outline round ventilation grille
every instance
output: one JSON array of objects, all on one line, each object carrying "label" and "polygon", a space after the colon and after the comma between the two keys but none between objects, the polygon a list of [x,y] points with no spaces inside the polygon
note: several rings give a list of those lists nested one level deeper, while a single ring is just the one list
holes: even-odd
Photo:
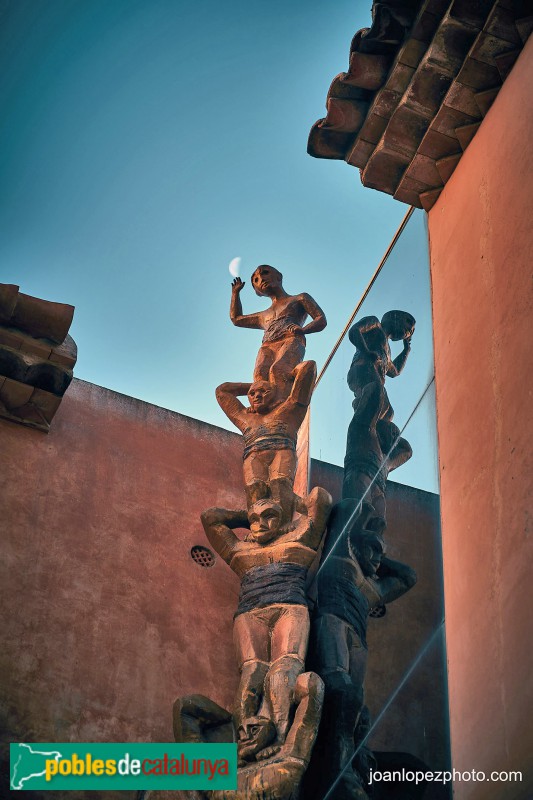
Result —
[{"label": "round ventilation grille", "polygon": [[215,563],[215,557],[213,553],[209,548],[202,546],[192,546],[190,553],[193,560],[197,564],[202,567],[212,567]]}]

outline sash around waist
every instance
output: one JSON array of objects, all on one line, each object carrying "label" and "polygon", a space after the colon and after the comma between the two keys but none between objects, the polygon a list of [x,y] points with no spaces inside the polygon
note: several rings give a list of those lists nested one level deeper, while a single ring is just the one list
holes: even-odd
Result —
[{"label": "sash around waist", "polygon": [[271,321],[265,331],[262,341],[263,344],[276,341],[290,336],[300,341],[305,347],[305,335],[301,334],[296,334],[287,329],[290,324],[300,326],[300,324],[298,320],[289,316],[282,316]]},{"label": "sash around waist", "polygon": [[254,451],[275,450],[288,450],[295,451],[296,446],[295,437],[292,436],[286,423],[281,421],[274,421],[267,424],[262,424],[254,430],[249,427],[243,431],[244,445],[244,458]]},{"label": "sash around waist", "polygon": [[[330,613],[339,617],[353,627],[365,648],[367,647],[366,638],[367,623],[370,604],[367,598],[355,583],[351,571],[338,564],[335,569],[330,569],[327,574],[323,573],[319,575],[317,587],[317,601],[315,611],[318,615],[322,613]],[[331,559],[330,560],[340,561],[343,559]]]},{"label": "sash around waist", "polygon": [[277,562],[258,566],[251,569],[243,576],[241,584],[238,607],[235,616],[257,608],[262,608],[274,604],[281,603],[307,606],[306,586],[307,567],[294,563],[281,563]]},{"label": "sash around waist", "polygon": [[268,450],[288,450],[295,451],[296,447],[294,440],[288,436],[277,433],[273,433],[252,441],[245,445],[243,452],[243,458],[245,458],[252,452]]}]

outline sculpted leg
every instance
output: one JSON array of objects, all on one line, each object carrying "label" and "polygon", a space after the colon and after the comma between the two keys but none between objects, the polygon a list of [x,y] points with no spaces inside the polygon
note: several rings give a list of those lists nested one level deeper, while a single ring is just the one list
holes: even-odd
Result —
[{"label": "sculpted leg", "polygon": [[323,701],[324,691],[323,683],[319,676],[310,672],[305,672],[298,677],[295,687],[294,700],[297,706],[294,722],[287,736],[286,742],[282,749],[288,755],[300,759],[308,764],[312,747],[316,738],[318,725]]},{"label": "sculpted leg", "polygon": [[261,661],[246,661],[241,668],[241,675],[234,707],[234,718],[237,731],[248,718],[257,716],[258,714],[263,694],[265,678],[269,667],[268,663]]},{"label": "sculpted leg", "polygon": [[400,430],[392,421],[385,419],[380,419],[377,424],[376,429],[382,452],[387,458],[387,473],[406,463],[412,457],[412,449],[408,441],[400,436]]},{"label": "sculpted leg", "polygon": [[269,381],[269,377],[270,369],[275,358],[276,354],[271,345],[262,345],[258,352],[254,369],[253,377],[253,381]]},{"label": "sculpted leg", "polygon": [[383,463],[383,454],[376,429],[376,425],[382,408],[384,394],[382,385],[377,380],[364,386],[362,390],[356,389],[353,403],[354,415],[348,429],[346,452],[344,467],[343,498],[370,499],[366,495],[374,477],[378,474]]},{"label": "sculpted leg", "polygon": [[377,483],[373,485],[371,493],[371,502],[375,512],[370,520],[365,527],[378,533],[382,533],[386,528],[386,498],[383,489]]},{"label": "sculpted leg", "polygon": [[288,337],[275,343],[276,347],[275,357],[271,366],[268,379],[280,389],[283,396],[287,396],[290,392],[293,380],[293,370],[302,360],[305,354],[305,341],[304,337]]},{"label": "sculpted leg", "polygon": [[254,504],[259,500],[270,498],[271,494],[270,487],[266,481],[258,480],[245,486],[245,492],[247,505],[247,509],[250,510]]},{"label": "sculpted leg", "polygon": [[[260,761],[240,771],[237,792],[230,790],[208,792],[213,800],[283,800],[310,797],[305,791],[299,792],[300,783],[310,760],[320,716],[323,694],[323,683],[316,674],[307,672],[299,676],[294,693],[294,719],[284,745],[274,758]],[[355,796],[349,800],[361,800]]]},{"label": "sculpted leg", "polygon": [[274,626],[272,633],[272,660],[265,681],[265,700],[277,731],[277,744],[283,744],[288,732],[295,688],[299,676],[303,673],[310,627],[308,607],[288,604]]},{"label": "sculpted leg", "polygon": [[270,481],[269,490],[272,498],[283,510],[282,524],[286,524],[292,520],[295,504],[295,497],[293,489],[293,480],[282,478],[275,478]]},{"label": "sculpted leg", "polygon": [[253,612],[247,612],[237,616],[234,623],[234,639],[240,674],[240,681],[235,700],[233,714],[235,729],[239,738],[239,759],[253,757],[257,749],[265,745],[264,736],[269,741],[273,733],[268,734],[266,720],[258,719],[264,693],[264,684],[270,661],[269,646],[269,627],[264,621],[256,617]]},{"label": "sculpted leg", "polygon": [[323,679],[325,686],[325,696],[321,728],[324,734],[324,742],[327,742],[327,754],[328,762],[334,772],[342,770],[353,756],[354,746],[354,734],[364,698],[363,684],[366,661],[366,652],[352,628],[346,622],[332,614],[323,614],[316,619],[313,626],[315,647],[312,665]]},{"label": "sculpted leg", "polygon": [[371,728],[371,722],[370,713],[368,708],[365,704],[361,710],[354,737],[354,750],[356,754],[351,764],[366,785],[370,782],[370,770],[377,770],[377,762],[372,752],[368,746],[367,737]]},{"label": "sculpted leg", "polygon": [[291,450],[279,450],[274,451],[269,471],[270,472],[269,485],[271,496],[274,501],[280,505],[283,511],[283,523],[291,522],[294,510],[295,498],[293,489],[296,466],[296,458],[295,453]]},{"label": "sculpted leg", "polygon": [[314,768],[308,777],[307,790],[311,800],[322,800],[342,772],[343,776],[332,795],[337,800],[361,800],[366,797],[351,766],[355,751],[354,737],[363,704],[363,684],[366,653],[352,627],[334,614],[324,613],[315,618],[313,624],[312,647],[309,666],[317,672],[324,682],[325,692],[322,716],[313,762]]},{"label": "sculpted leg", "polygon": [[264,758],[269,757],[279,750],[281,746],[285,741],[291,723],[291,710],[294,700],[294,691],[298,678],[304,671],[304,661],[292,656],[284,656],[271,664],[265,679],[265,700],[276,729],[276,738],[272,747],[268,748],[259,755]]},{"label": "sculpted leg", "polygon": [[330,539],[327,546],[333,548],[333,552],[338,554],[343,542],[347,540],[352,534],[366,527],[367,522],[375,513],[374,509],[371,503],[366,501],[360,503],[356,497],[352,498],[348,497],[335,505],[329,518],[328,525]]},{"label": "sculpted leg", "polygon": [[382,413],[386,397],[383,385],[377,380],[366,385],[360,390],[354,392],[355,398],[352,404],[354,410],[354,414],[358,424],[375,428],[376,424]]},{"label": "sculpted leg", "polygon": [[265,451],[257,453],[252,453],[243,461],[243,473],[248,511],[257,500],[268,498],[271,496],[269,482],[269,468],[272,457],[272,452]]},{"label": "sculpted leg", "polygon": [[370,503],[370,489],[372,478],[365,472],[354,465],[350,467],[345,467],[342,494],[343,500],[352,498],[358,502],[362,500]]}]

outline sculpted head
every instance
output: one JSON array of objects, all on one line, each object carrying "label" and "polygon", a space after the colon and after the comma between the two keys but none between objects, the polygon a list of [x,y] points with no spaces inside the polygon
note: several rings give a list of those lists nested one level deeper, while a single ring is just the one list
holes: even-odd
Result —
[{"label": "sculpted head", "polygon": [[251,386],[247,394],[251,411],[255,413],[266,413],[272,409],[276,404],[277,400],[277,391],[274,385],[266,381],[256,381]]},{"label": "sculpted head", "polygon": [[394,341],[397,341],[405,339],[413,334],[416,322],[414,318],[410,313],[399,310],[393,310],[384,314],[381,321],[381,326],[386,335]]},{"label": "sculpted head", "polygon": [[238,747],[239,757],[245,760],[252,760],[255,754],[264,748],[273,741],[276,735],[276,729],[272,721],[268,718],[260,716],[254,716],[244,720],[238,731]]},{"label": "sculpted head", "polygon": [[262,296],[271,296],[273,292],[282,288],[282,275],[278,270],[271,266],[267,265],[261,265],[256,268],[251,277],[252,286],[257,295]]},{"label": "sculpted head", "polygon": [[355,553],[363,574],[367,577],[376,578],[382,557],[385,552],[384,542],[382,536],[372,531],[364,530],[357,535]]},{"label": "sculpted head", "polygon": [[247,537],[247,541],[254,541],[260,544],[265,544],[274,539],[280,532],[283,514],[281,506],[270,499],[262,499],[255,502],[250,509],[248,516],[250,528],[250,533]]}]

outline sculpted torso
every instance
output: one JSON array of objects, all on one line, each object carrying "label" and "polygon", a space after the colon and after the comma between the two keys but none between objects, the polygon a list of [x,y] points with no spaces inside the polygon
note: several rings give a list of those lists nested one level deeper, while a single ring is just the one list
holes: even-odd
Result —
[{"label": "sculpted torso", "polygon": [[302,542],[300,537],[291,539],[291,533],[280,537],[273,543],[264,546],[243,541],[235,546],[234,554],[229,563],[232,570],[241,578],[250,568],[272,563],[291,563],[309,567],[316,556],[316,550]]},{"label": "sculpted torso", "polygon": [[[309,295],[300,294],[295,296],[290,296],[278,299],[266,310],[258,313],[258,320],[262,329],[266,331],[270,328],[275,327],[274,322],[282,320],[288,325],[292,324],[301,327],[303,326],[308,315],[308,311],[305,306],[309,304]],[[294,335],[290,330],[286,330],[285,335]]]},{"label": "sculpted torso", "polygon": [[361,350],[357,349],[352,362],[353,365],[361,365],[371,363],[382,378],[384,379],[391,366],[391,352],[388,340],[380,326],[376,327],[364,333],[364,339],[369,351],[376,353],[378,358],[370,360],[368,355]]},{"label": "sculpted torso", "polygon": [[273,432],[283,433],[295,441],[297,433],[307,410],[306,406],[296,404],[288,400],[284,404],[267,413],[262,414],[242,412],[236,423],[242,432],[246,440],[252,437],[257,440],[264,431],[265,436]]}]

